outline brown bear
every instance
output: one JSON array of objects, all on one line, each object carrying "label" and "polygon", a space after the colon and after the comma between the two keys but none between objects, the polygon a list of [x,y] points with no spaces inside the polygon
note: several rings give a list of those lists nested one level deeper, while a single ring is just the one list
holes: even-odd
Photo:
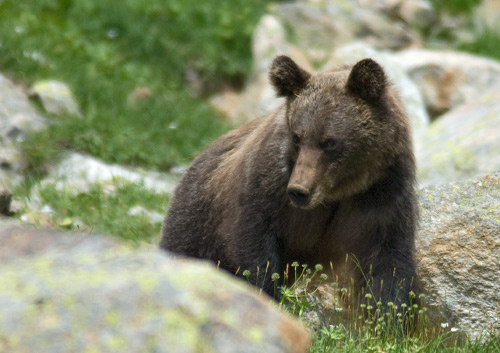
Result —
[{"label": "brown bear", "polygon": [[416,271],[414,257],[414,240],[417,216],[417,203],[414,192],[415,178],[415,165],[408,119],[402,104],[380,65],[371,59],[365,59],[352,66],[343,66],[330,71],[313,75],[305,71],[287,56],[277,56],[270,67],[270,80],[278,95],[286,98],[286,103],[274,113],[256,119],[226,134],[196,158],[178,186],[165,219],[160,247],[184,255],[213,261],[221,267],[239,275],[247,268],[251,273],[250,281],[275,297],[279,296],[270,277],[274,273],[282,274],[288,264],[294,261],[303,264],[344,267],[347,254],[356,264],[351,274],[358,288],[366,286],[366,279],[371,278],[370,287],[375,297],[385,302],[407,300]]}]

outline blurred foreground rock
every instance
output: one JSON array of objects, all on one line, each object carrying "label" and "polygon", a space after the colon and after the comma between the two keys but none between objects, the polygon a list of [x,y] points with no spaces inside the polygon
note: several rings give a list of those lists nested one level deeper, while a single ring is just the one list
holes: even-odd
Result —
[{"label": "blurred foreground rock", "polygon": [[179,352],[286,352],[307,353],[309,337],[304,328],[272,305],[270,298],[259,295],[247,285],[203,262],[176,260],[159,250],[142,248],[134,250],[103,237],[77,234],[62,234],[0,223],[0,347],[0,351],[23,352]]}]

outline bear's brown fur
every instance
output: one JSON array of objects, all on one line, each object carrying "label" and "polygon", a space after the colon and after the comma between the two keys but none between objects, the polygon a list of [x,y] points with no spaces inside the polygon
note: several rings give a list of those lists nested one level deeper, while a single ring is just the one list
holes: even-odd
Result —
[{"label": "bear's brown fur", "polygon": [[[270,79],[278,94],[287,98],[286,103],[274,113],[254,120],[222,137],[196,158],[177,188],[165,221],[160,246],[180,254],[213,261],[229,271],[241,275],[246,268],[252,273],[251,281],[273,296],[277,296],[269,275],[282,272],[290,262],[341,266],[346,260],[346,253],[355,260],[357,269],[349,275],[355,276],[358,289],[366,284],[366,278],[372,276],[371,289],[377,298],[387,302],[408,298],[410,283],[415,276],[414,242],[417,214],[417,204],[414,193],[415,165],[407,115],[397,94],[388,81],[382,68],[373,60],[365,59],[352,66],[343,66],[331,71],[313,75],[300,68],[287,56],[278,56],[270,67]],[[260,268],[260,279],[256,275],[256,268]]]}]

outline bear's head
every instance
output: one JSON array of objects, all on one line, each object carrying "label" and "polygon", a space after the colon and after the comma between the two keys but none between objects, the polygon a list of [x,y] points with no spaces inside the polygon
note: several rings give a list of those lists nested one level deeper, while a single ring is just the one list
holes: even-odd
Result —
[{"label": "bear's head", "polygon": [[290,174],[287,191],[293,205],[305,209],[312,209],[322,204],[341,200],[367,190],[371,185],[381,179],[400,154],[411,153],[407,117],[400,101],[380,65],[371,59],[364,59],[352,66],[343,66],[327,72],[316,74],[309,73],[298,66],[293,60],[286,56],[277,56],[270,67],[270,80],[278,95],[286,98],[286,116],[289,133],[287,144],[290,157]]}]

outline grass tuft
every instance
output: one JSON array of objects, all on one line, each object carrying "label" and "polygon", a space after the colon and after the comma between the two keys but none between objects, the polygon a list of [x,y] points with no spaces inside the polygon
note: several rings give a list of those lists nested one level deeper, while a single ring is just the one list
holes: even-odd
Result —
[{"label": "grass tuft", "polygon": [[[281,287],[282,299],[280,305],[287,311],[299,317],[313,332],[314,338],[309,353],[354,352],[391,352],[395,353],[422,352],[442,352],[451,353],[474,352],[481,353],[500,352],[500,336],[494,332],[485,332],[483,336],[473,341],[464,338],[463,334],[441,327],[434,327],[426,319],[425,295],[416,296],[412,291],[409,295],[409,304],[404,304],[399,308],[393,303],[383,304],[374,300],[370,293],[363,294],[364,302],[355,297],[353,282],[350,287],[341,286],[338,281],[327,280],[316,266],[314,271],[294,263],[290,272],[294,280],[290,285]],[[332,292],[336,295],[330,298],[330,302],[322,295],[323,287],[329,287],[328,292]],[[326,313],[328,317],[320,317],[321,313]],[[403,320],[404,316],[411,320]],[[418,321],[411,319],[418,317]]]}]

